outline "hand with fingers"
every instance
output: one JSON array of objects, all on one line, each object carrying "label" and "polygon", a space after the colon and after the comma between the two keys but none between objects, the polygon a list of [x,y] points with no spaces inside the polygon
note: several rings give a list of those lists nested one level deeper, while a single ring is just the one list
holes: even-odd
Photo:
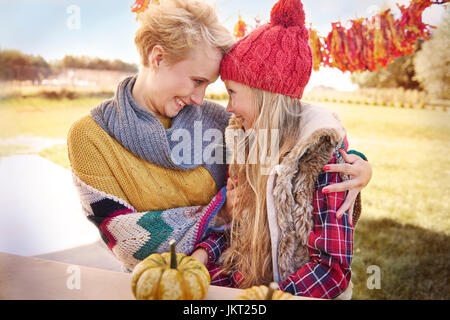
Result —
[{"label": "hand with fingers", "polygon": [[237,190],[235,189],[236,183],[236,182],[233,178],[228,178],[227,183],[226,201],[222,208],[219,212],[219,217],[223,223],[227,223],[231,221],[233,216],[233,209],[236,201],[237,195]]},{"label": "hand with fingers", "polygon": [[345,201],[337,211],[337,217],[339,220],[348,209],[349,211],[349,222],[353,227],[353,210],[356,198],[362,189],[367,186],[371,179],[372,175],[372,169],[368,161],[355,154],[349,154],[343,149],[339,149],[339,151],[346,163],[340,164],[329,164],[324,167],[323,170],[329,172],[335,172],[348,175],[351,179],[335,184],[326,186],[322,191],[324,193],[330,193],[348,191]]}]

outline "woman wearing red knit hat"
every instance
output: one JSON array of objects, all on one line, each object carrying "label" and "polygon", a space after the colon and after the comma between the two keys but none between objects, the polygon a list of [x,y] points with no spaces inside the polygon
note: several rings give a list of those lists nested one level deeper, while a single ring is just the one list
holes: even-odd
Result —
[{"label": "woman wearing red knit hat", "polygon": [[[354,226],[360,214],[360,190],[369,182],[371,174],[370,166],[358,156],[345,153],[348,146],[345,129],[335,115],[324,108],[310,105],[301,101],[304,89],[310,78],[313,61],[302,3],[298,0],[280,0],[272,9],[270,22],[258,28],[238,42],[222,60],[220,74],[227,87],[230,99],[226,110],[234,114],[226,131],[227,145],[234,144],[230,139],[237,130],[245,130],[245,162],[238,161],[238,148],[235,149],[227,191],[228,202],[234,197],[231,226],[227,237],[211,237],[196,247],[206,249],[209,253],[208,267],[212,275],[212,284],[246,288],[276,281],[281,290],[297,295],[324,298],[351,299],[351,268]],[[347,193],[342,187],[332,186],[349,178],[334,171],[346,160],[354,164],[348,174],[354,176],[356,171],[365,172],[359,186]],[[350,209],[342,213],[338,210],[344,202],[354,202]],[[270,161],[262,161],[259,157],[263,145]],[[278,140],[276,144],[267,142],[267,137]],[[266,135],[259,133],[269,131]]]}]

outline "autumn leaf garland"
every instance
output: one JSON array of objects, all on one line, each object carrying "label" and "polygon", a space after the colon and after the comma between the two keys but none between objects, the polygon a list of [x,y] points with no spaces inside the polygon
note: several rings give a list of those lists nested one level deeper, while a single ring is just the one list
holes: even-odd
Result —
[{"label": "autumn leaf garland", "polygon": [[[369,18],[361,18],[348,21],[350,27],[346,28],[339,22],[331,22],[331,30],[326,37],[322,37],[310,26],[310,45],[312,49],[314,60],[313,68],[316,72],[322,67],[331,67],[336,68],[344,72],[348,71],[352,73],[356,71],[375,71],[380,67],[384,68],[396,58],[414,53],[417,41],[421,39],[427,40],[431,38],[431,30],[436,27],[423,23],[422,18],[423,11],[434,4],[445,4],[450,0],[411,0],[409,6],[396,4],[401,13],[399,18],[395,19],[390,9],[381,12]],[[250,25],[247,25],[240,15],[232,33],[236,39],[240,39],[253,29]],[[132,7],[132,12],[139,14],[145,11],[150,3],[159,4],[160,0],[136,0]],[[260,24],[258,19],[257,23],[256,27]]]},{"label": "autumn leaf garland", "polygon": [[[356,71],[375,71],[380,67],[384,68],[396,58],[414,53],[417,41],[421,39],[429,40],[431,36],[431,29],[436,27],[423,23],[422,14],[424,10],[434,4],[444,4],[450,0],[412,0],[409,6],[398,5],[401,15],[399,19],[395,19],[390,9],[383,11],[372,17],[350,20],[349,27],[345,28],[340,22],[331,23],[331,30],[326,37],[320,37],[315,29],[310,28],[310,45],[312,49],[314,60],[313,68],[316,72],[322,67],[331,67],[336,68],[344,72],[348,71],[352,73]],[[245,36],[243,25],[247,26],[240,16],[235,28],[235,39]]]}]

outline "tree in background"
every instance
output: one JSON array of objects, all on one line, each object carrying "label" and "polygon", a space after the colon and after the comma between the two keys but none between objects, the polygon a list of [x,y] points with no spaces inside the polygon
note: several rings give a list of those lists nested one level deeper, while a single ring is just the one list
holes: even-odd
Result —
[{"label": "tree in background", "polygon": [[450,99],[450,8],[448,8],[445,15],[437,29],[434,33],[432,39],[424,43],[421,51],[417,53],[414,59],[414,64],[416,72],[416,78],[431,97],[439,99]]},{"label": "tree in background", "polygon": [[138,70],[137,64],[127,63],[118,59],[113,60],[109,60],[96,57],[81,56],[81,57],[66,55],[63,59],[50,63],[40,56],[25,54],[17,50],[0,50],[0,81],[8,81],[12,80],[23,81],[30,80],[38,83],[53,73],[58,73],[60,69],[66,69],[70,68],[79,69],[104,70],[110,70],[127,72],[135,74]]},{"label": "tree in background", "polygon": [[379,70],[374,72],[367,71],[363,72],[354,72],[351,76],[351,81],[356,84],[357,84],[362,88],[393,88],[402,87],[405,89],[420,89],[420,84],[415,77],[414,58],[420,50],[421,41],[418,46],[418,50],[412,55],[403,56],[396,59],[385,68],[379,68]]},{"label": "tree in background", "polygon": [[0,80],[6,81],[9,80],[14,80],[25,81],[23,80],[40,81],[52,72],[50,65],[40,56],[27,55],[17,50],[0,50]]},{"label": "tree in background", "polygon": [[61,68],[72,68],[83,69],[106,70],[111,70],[129,72],[134,73],[138,71],[138,68],[136,64],[127,63],[122,61],[118,59],[113,60],[109,60],[96,57],[82,56],[76,56],[66,55],[62,60],[55,62],[54,67]]}]

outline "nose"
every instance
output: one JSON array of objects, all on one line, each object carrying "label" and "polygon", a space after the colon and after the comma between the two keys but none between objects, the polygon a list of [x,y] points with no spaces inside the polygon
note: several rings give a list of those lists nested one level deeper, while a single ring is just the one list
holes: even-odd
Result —
[{"label": "nose", "polygon": [[204,88],[196,88],[190,98],[193,103],[194,104],[200,106],[203,104],[204,97],[205,95],[206,87]]},{"label": "nose", "polygon": [[228,102],[226,109],[227,112],[229,113],[233,113],[232,105],[231,100],[231,98]]}]

